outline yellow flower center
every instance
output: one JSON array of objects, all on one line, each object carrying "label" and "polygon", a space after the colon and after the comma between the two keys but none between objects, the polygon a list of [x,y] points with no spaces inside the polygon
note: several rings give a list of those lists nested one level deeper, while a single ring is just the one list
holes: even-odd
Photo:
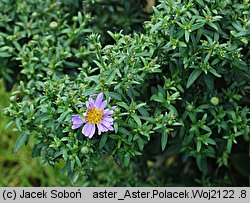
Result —
[{"label": "yellow flower center", "polygon": [[101,123],[103,116],[103,109],[98,109],[94,107],[92,108],[87,110],[87,112],[85,118],[88,123],[95,124]]}]

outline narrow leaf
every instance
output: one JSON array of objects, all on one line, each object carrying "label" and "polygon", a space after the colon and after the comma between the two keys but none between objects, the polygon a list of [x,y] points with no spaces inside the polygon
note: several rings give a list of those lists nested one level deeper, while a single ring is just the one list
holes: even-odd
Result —
[{"label": "narrow leaf", "polygon": [[200,75],[202,72],[200,69],[195,69],[190,75],[187,82],[186,87],[189,88],[195,81]]},{"label": "narrow leaf", "polygon": [[168,138],[168,134],[167,134],[164,132],[163,131],[161,138],[161,145],[162,151],[164,151],[167,144]]},{"label": "narrow leaf", "polygon": [[103,134],[99,143],[99,149],[101,149],[105,146],[107,139],[108,138],[106,134],[104,134],[104,136]]},{"label": "narrow leaf", "polygon": [[13,151],[16,152],[23,146],[28,138],[30,133],[29,130],[24,131],[21,135],[20,135],[15,144]]}]

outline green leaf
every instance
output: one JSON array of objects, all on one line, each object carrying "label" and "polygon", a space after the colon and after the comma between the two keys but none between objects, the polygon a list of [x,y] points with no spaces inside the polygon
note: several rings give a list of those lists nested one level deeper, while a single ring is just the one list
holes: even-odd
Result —
[{"label": "green leaf", "polygon": [[242,31],[234,35],[236,37],[240,37],[248,35],[250,35],[250,31],[248,30],[242,30]]},{"label": "green leaf", "polygon": [[200,33],[198,34],[202,34],[203,30],[201,29],[200,28],[204,26],[205,22],[201,22],[194,24],[191,28],[192,31],[199,29],[200,29]]},{"label": "green leaf", "polygon": [[120,106],[124,108],[128,111],[129,111],[129,106],[124,102],[119,102],[115,103],[119,106]]},{"label": "green leaf", "polygon": [[114,126],[115,133],[117,133],[119,128],[118,127],[118,123],[116,122],[115,121]]},{"label": "green leaf", "polygon": [[179,40],[178,45],[181,47],[187,47],[187,46],[184,42],[180,41]]},{"label": "green leaf", "polygon": [[143,107],[139,108],[138,110],[143,117],[149,117],[150,116],[146,109]]},{"label": "green leaf", "polygon": [[133,115],[131,115],[131,116],[138,125],[139,126],[143,125],[142,124],[140,118],[135,114]]},{"label": "green leaf", "polygon": [[216,145],[216,143],[213,139],[209,138],[207,138],[206,141],[207,143],[212,145]]},{"label": "green leaf", "polygon": [[13,151],[16,152],[23,146],[29,137],[30,133],[30,132],[31,131],[27,130],[23,132],[22,133],[18,138],[15,144]]},{"label": "green leaf", "polygon": [[65,161],[69,158],[68,157],[67,149],[63,149],[62,152],[62,156]]},{"label": "green leaf", "polygon": [[137,140],[138,145],[140,150],[142,151],[144,147],[144,143],[143,139],[139,137]]},{"label": "green leaf", "polygon": [[128,167],[127,166],[129,165],[130,159],[130,154],[127,152],[124,157],[124,166]]},{"label": "green leaf", "polygon": [[5,129],[8,129],[14,122],[15,121],[10,121],[5,127]]},{"label": "green leaf", "polygon": [[[76,164],[77,162],[78,167],[81,167],[82,165],[80,160],[77,155],[76,157],[75,155]],[[61,153],[62,153],[62,152],[61,151]]]},{"label": "green leaf", "polygon": [[145,120],[151,123],[155,123],[155,119],[151,117],[144,116],[140,116],[141,119],[144,120]]},{"label": "green leaf", "polygon": [[11,57],[12,55],[7,52],[0,52],[0,57],[5,58]]},{"label": "green leaf", "polygon": [[70,180],[72,184],[75,184],[79,176],[79,173],[77,172],[73,172],[75,173],[71,173],[70,176]]},{"label": "green leaf", "polygon": [[138,109],[146,105],[146,103],[141,103],[137,105],[136,108],[137,109]]},{"label": "green leaf", "polygon": [[78,18],[79,22],[82,22],[83,21],[83,17],[81,12],[78,11]]},{"label": "green leaf", "polygon": [[106,134],[102,135],[102,136],[99,143],[99,149],[102,149],[105,145],[107,141],[108,136]]},{"label": "green leaf", "polygon": [[157,130],[163,128],[164,124],[160,123],[156,125],[157,126],[153,128],[153,130]]},{"label": "green leaf", "polygon": [[79,65],[77,63],[66,61],[64,61],[64,66],[67,66],[69,68],[78,68]]},{"label": "green leaf", "polygon": [[15,123],[17,128],[21,133],[21,125],[20,118],[18,116],[15,120]]},{"label": "green leaf", "polygon": [[207,64],[209,59],[210,59],[211,55],[212,54],[207,54],[204,60],[204,64]]},{"label": "green leaf", "polygon": [[185,41],[188,42],[189,42],[190,34],[191,33],[186,30],[185,31]]},{"label": "green leaf", "polygon": [[198,155],[197,155],[196,159],[197,165],[200,171],[202,171],[204,175],[207,174],[208,166],[206,158],[203,158],[200,154]]},{"label": "green leaf", "polygon": [[243,31],[243,28],[241,24],[240,25],[239,21],[235,21],[237,22],[232,22],[233,27],[235,28],[240,32],[242,29]]},{"label": "green leaf", "polygon": [[94,88],[89,88],[83,92],[82,95],[87,96],[94,94],[95,92]]},{"label": "green leaf", "polygon": [[164,151],[167,144],[168,138],[168,134],[165,132],[163,132],[161,138],[161,145],[162,151]]},{"label": "green leaf", "polygon": [[232,145],[232,141],[233,140],[229,139],[227,141],[227,153],[231,153]]},{"label": "green leaf", "polygon": [[118,101],[121,101],[122,99],[121,95],[117,93],[113,92],[109,92],[109,96],[114,99]]},{"label": "green leaf", "polygon": [[153,94],[155,95],[151,96],[150,100],[153,100],[161,103],[164,102],[165,98],[163,96],[159,91],[158,94]]},{"label": "green leaf", "polygon": [[32,149],[32,158],[38,157],[40,154],[40,152],[42,144],[41,143],[39,144],[35,144],[33,148]]},{"label": "green leaf", "polygon": [[119,132],[120,132],[125,135],[130,136],[132,135],[130,132],[123,127],[121,127],[119,128]]},{"label": "green leaf", "polygon": [[217,31],[218,31],[218,29],[217,25],[211,22],[208,23],[208,24]]},{"label": "green leaf", "polygon": [[197,145],[197,152],[199,153],[201,149],[202,144],[201,140],[197,140],[196,147]]},{"label": "green leaf", "polygon": [[211,65],[213,66],[217,64],[220,60],[220,58],[216,58],[212,61]]},{"label": "green leaf", "polygon": [[106,82],[109,84],[114,80],[115,76],[117,73],[117,69],[112,69],[108,75],[106,79]]},{"label": "green leaf", "polygon": [[211,132],[211,129],[207,126],[205,125],[201,127],[202,129],[208,132]]},{"label": "green leaf", "polygon": [[59,123],[63,122],[68,115],[69,115],[69,111],[64,111],[66,112],[63,112],[57,120]]},{"label": "green leaf", "polygon": [[209,70],[210,74],[211,73],[217,77],[221,77],[221,76],[215,69],[211,68]]},{"label": "green leaf", "polygon": [[214,89],[214,78],[209,74],[205,75],[204,76],[204,81],[209,91],[212,92]]},{"label": "green leaf", "polygon": [[199,69],[195,69],[190,75],[187,82],[186,87],[189,88],[195,81],[200,75],[202,72],[203,71]]},{"label": "green leaf", "polygon": [[197,3],[204,7],[205,5],[203,0],[195,0]]}]

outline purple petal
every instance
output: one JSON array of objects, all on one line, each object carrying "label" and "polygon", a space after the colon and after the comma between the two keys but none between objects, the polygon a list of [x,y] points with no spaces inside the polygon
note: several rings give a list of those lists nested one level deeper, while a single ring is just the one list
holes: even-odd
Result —
[{"label": "purple petal", "polygon": [[106,127],[108,128],[111,124],[111,123],[104,120],[102,120],[102,124]]},{"label": "purple petal", "polygon": [[76,129],[83,125],[84,121],[82,119],[79,114],[77,115],[73,115],[72,119],[69,121],[69,122],[73,124],[72,129]]},{"label": "purple petal", "polygon": [[107,109],[106,109],[103,111],[104,115],[104,116],[109,115],[115,114],[114,113],[114,111]]},{"label": "purple petal", "polygon": [[80,104],[76,106],[78,107],[79,108],[80,108],[84,105]]},{"label": "purple petal", "polygon": [[101,102],[102,104],[103,97],[103,93],[99,93],[96,99],[95,100],[94,106],[98,108],[100,108]]},{"label": "purple petal", "polygon": [[105,132],[105,129],[104,129],[102,124],[97,124],[98,131],[98,135],[99,135],[103,132]]},{"label": "purple petal", "polygon": [[89,101],[86,101],[86,107],[88,110],[89,106]]},{"label": "purple petal", "polygon": [[112,108],[114,111],[117,107],[118,106],[113,106]]},{"label": "purple petal", "polygon": [[82,124],[73,124],[72,127],[72,129],[76,129],[82,126]]},{"label": "purple petal", "polygon": [[106,100],[104,101],[100,104],[99,109],[104,109],[107,105],[107,101]]},{"label": "purple petal", "polygon": [[109,127],[102,125],[103,129],[103,132],[112,131],[114,131],[114,129],[112,125],[109,126]]},{"label": "purple petal", "polygon": [[107,121],[105,122],[113,123],[114,121],[114,119],[110,117],[103,117],[102,121]]},{"label": "purple petal", "polygon": [[83,134],[87,137],[92,138],[95,132],[95,124],[86,123],[83,128],[82,131]]},{"label": "purple petal", "polygon": [[72,119],[71,119],[73,124],[83,124],[84,122],[80,116],[81,115],[74,115]]},{"label": "purple petal", "polygon": [[[87,108],[93,108],[94,106],[94,100],[91,98],[89,98],[89,103],[88,101],[89,104]],[[87,103],[86,101],[86,105],[87,107]]]},{"label": "purple petal", "polygon": [[77,115],[72,115],[72,119],[76,117],[80,116],[80,114],[75,114]]},{"label": "purple petal", "polygon": [[101,125],[103,129],[102,133],[103,132],[107,132],[108,130],[108,128],[102,124]]},{"label": "purple petal", "polygon": [[114,130],[113,126],[109,126],[108,129],[110,131],[114,131]]}]

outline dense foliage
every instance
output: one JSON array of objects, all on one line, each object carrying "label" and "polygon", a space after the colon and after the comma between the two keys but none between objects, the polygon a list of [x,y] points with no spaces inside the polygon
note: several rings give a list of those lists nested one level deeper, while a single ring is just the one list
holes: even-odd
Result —
[{"label": "dense foliage", "polygon": [[[102,1],[88,2],[87,10],[78,10],[77,4],[70,12],[64,4],[44,4],[34,3],[34,8],[40,17],[21,20],[27,13],[14,15],[23,17],[16,21],[14,28],[4,26],[2,34],[2,56],[9,68],[10,62],[20,64],[19,85],[11,98],[11,104],[5,111],[12,119],[21,134],[14,147],[15,152],[32,137],[35,141],[32,153],[33,157],[41,156],[44,161],[52,166],[61,161],[65,163],[64,171],[68,173],[73,182],[82,177],[94,180],[96,166],[102,159],[113,158],[119,167],[127,168],[136,174],[136,178],[126,178],[124,185],[144,185],[148,184],[167,185],[246,185],[249,169],[248,159],[249,129],[250,119],[249,115],[250,67],[250,5],[248,0],[241,1],[227,0],[220,1],[210,0],[197,0],[183,1],[163,0],[154,8],[152,18],[144,24],[145,30],[137,29],[139,24],[146,18],[144,11],[134,12],[134,5],[141,7],[132,1],[111,2],[106,9],[96,10]],[[96,135],[91,139],[85,138],[80,130],[73,130],[69,121],[73,115],[86,113],[85,105],[79,108],[79,104],[84,104],[90,96],[94,97],[101,92],[105,93],[105,97],[109,102],[108,107],[116,106],[114,116],[114,131]],[[32,20],[30,29],[23,29],[19,38],[7,39]],[[54,5],[45,17],[39,9],[49,8]],[[1,73],[8,80],[12,70]],[[13,26],[12,19],[7,14],[6,23]],[[34,10],[27,7],[27,12],[34,14]],[[102,14],[110,9],[110,16]],[[19,9],[10,6],[16,13]],[[110,37],[104,33],[107,28]],[[120,14],[121,8],[125,14]],[[124,27],[124,31],[117,31]],[[4,50],[12,50],[11,53]]]},{"label": "dense foliage", "polygon": [[40,0],[29,1],[23,0],[19,1],[11,0],[0,0],[0,6],[1,10],[0,15],[0,77],[3,77],[7,88],[10,89],[16,81],[22,80],[27,82],[31,80],[42,80],[45,75],[54,72],[62,72],[68,74],[76,74],[76,70],[82,63],[85,67],[91,62],[91,58],[87,58],[85,52],[92,50],[93,46],[87,42],[86,38],[91,32],[102,34],[102,41],[105,45],[111,40],[106,30],[115,31],[123,29],[125,33],[142,29],[142,22],[148,18],[148,14],[143,8],[143,4],[133,2],[132,0],[128,1],[118,1],[114,0],[110,1],[88,0],[90,1],[65,0],[61,1],[51,0],[40,1]]}]

